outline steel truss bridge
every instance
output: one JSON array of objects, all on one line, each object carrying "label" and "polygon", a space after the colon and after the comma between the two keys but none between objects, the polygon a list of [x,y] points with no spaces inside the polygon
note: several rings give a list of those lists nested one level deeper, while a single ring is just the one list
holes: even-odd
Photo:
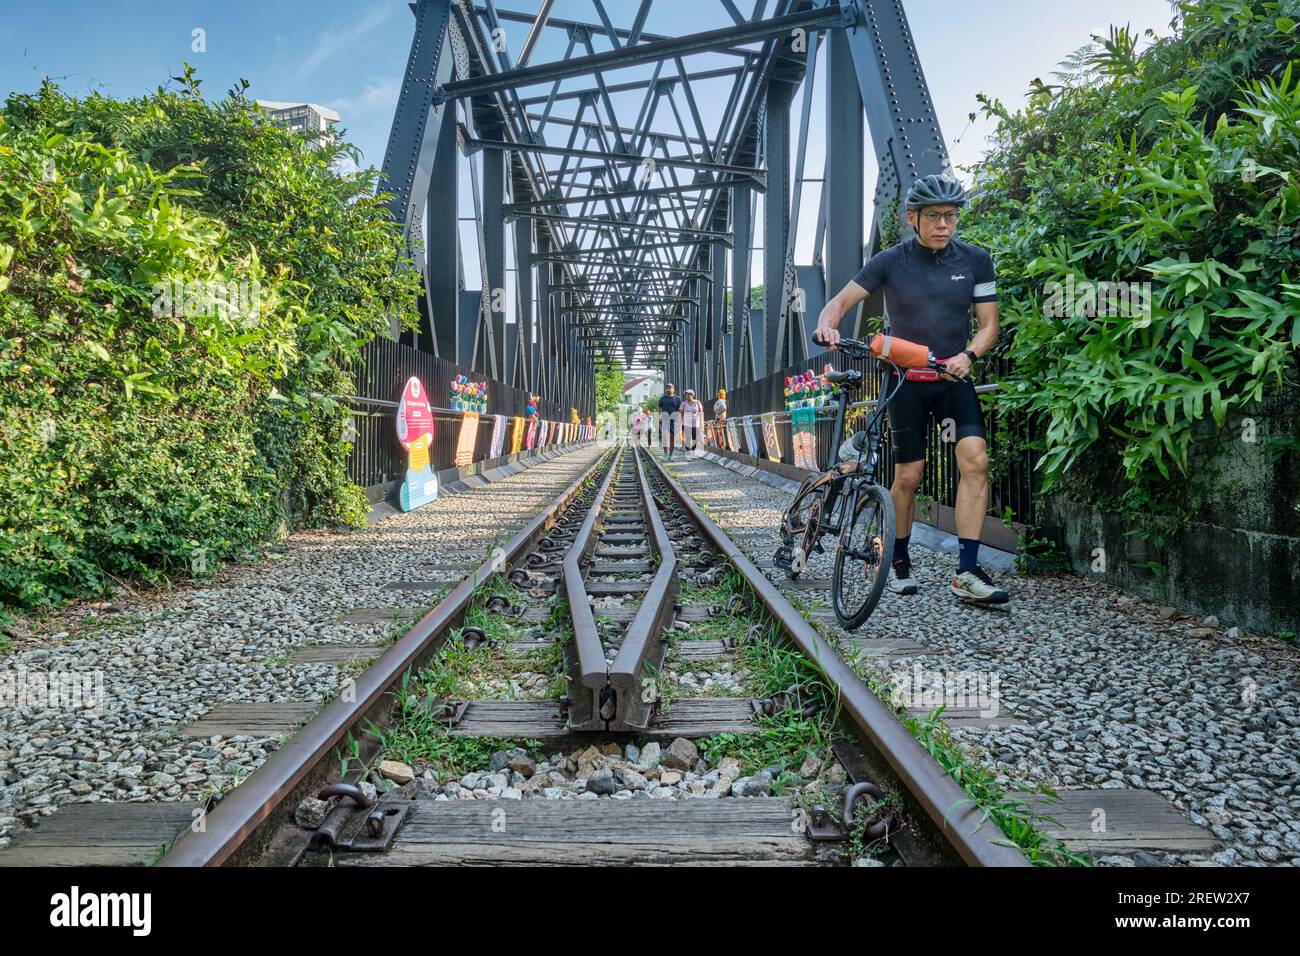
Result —
[{"label": "steel truss bridge", "polygon": [[[901,0],[751,0],[697,0],[680,33],[649,32],[653,0],[542,0],[532,12],[509,9],[493,0],[418,0],[411,48],[384,162],[385,186],[425,285],[418,331],[392,330],[405,344],[593,415],[595,368],[606,363],[665,370],[668,380],[706,396],[768,376],[818,352],[810,336],[822,306],[889,237],[909,234],[899,198],[914,178],[950,169],[947,154]],[[805,185],[822,180],[810,263],[795,263],[797,229]],[[467,291],[460,221],[474,222],[481,291]],[[865,248],[865,132],[869,132],[878,176]],[[824,131],[824,169],[807,168],[810,128],[818,118]],[[461,209],[459,181],[464,164],[469,166],[474,208]],[[820,117],[815,114],[814,75],[820,64],[824,94]],[[884,311],[878,293],[862,306],[862,318]],[[506,40],[506,24],[526,37],[516,50]],[[536,63],[536,51],[562,47],[563,55]],[[506,245],[511,231],[516,268],[507,275]],[[749,289],[762,284],[762,308],[751,308]],[[513,288],[514,314],[507,319],[503,289]],[[750,275],[755,247],[762,250],[761,275]]]}]

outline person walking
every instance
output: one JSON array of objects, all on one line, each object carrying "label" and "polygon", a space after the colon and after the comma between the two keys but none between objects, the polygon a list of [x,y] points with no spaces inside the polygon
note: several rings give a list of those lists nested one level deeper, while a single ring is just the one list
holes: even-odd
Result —
[{"label": "person walking", "polygon": [[680,426],[680,410],[682,403],[681,398],[675,394],[675,386],[671,383],[666,385],[665,394],[659,399],[659,427],[661,448],[667,448],[667,457],[671,458],[675,450],[677,432]]},{"label": "person walking", "polygon": [[[926,346],[947,366],[944,374],[914,368],[901,377],[894,370],[896,396],[891,398],[888,410],[894,457],[894,479],[890,490],[897,519],[890,590],[901,595],[917,594],[918,584],[912,577],[909,550],[916,495],[924,470],[927,439],[938,422],[955,424],[955,453],[959,474],[955,511],[959,550],[957,569],[950,583],[950,592],[967,604],[1007,605],[1011,599],[977,562],[989,496],[985,421],[971,377],[972,365],[987,354],[998,339],[999,311],[995,269],[988,251],[955,238],[959,212],[969,198],[960,183],[946,176],[928,175],[913,183],[906,196],[907,218],[916,235],[873,256],[821,312],[813,340],[834,349],[840,337],[838,327],[843,317],[876,290],[883,289],[892,334]],[[971,335],[971,310],[978,330]]]},{"label": "person walking", "polygon": [[630,418],[630,435],[631,441],[634,446],[639,445],[641,440],[641,435],[645,422],[645,412],[641,409],[637,409]]},{"label": "person walking", "polygon": [[682,425],[682,441],[683,449],[688,452],[696,450],[698,444],[699,432],[703,425],[704,409],[702,403],[696,399],[694,389],[687,388],[680,410]]}]

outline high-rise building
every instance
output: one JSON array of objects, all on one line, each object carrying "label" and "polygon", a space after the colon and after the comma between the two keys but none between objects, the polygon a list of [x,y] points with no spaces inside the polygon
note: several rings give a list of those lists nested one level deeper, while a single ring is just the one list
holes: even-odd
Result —
[{"label": "high-rise building", "polygon": [[296,132],[308,134],[312,145],[317,146],[335,135],[330,128],[341,120],[339,114],[325,107],[309,103],[299,103],[257,100],[258,104],[264,109],[273,123]]}]

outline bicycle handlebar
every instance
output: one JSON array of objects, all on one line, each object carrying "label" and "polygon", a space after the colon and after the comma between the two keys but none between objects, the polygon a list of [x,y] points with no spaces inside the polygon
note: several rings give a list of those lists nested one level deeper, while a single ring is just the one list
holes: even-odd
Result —
[{"label": "bicycle handlebar", "polygon": [[[875,352],[869,343],[854,339],[841,337],[836,347],[844,351],[850,356],[856,358],[863,358],[869,355],[874,355],[891,364],[896,364],[886,357]],[[939,372],[946,372],[946,363],[935,359],[931,356],[926,367]]]}]

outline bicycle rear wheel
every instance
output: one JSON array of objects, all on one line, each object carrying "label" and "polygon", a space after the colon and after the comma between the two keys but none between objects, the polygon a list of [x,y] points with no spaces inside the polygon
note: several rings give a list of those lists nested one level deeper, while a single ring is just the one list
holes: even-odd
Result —
[{"label": "bicycle rear wheel", "polygon": [[833,568],[832,589],[834,613],[841,626],[849,630],[859,628],[870,615],[879,601],[888,577],[893,555],[895,531],[895,516],[892,498],[886,489],[877,484],[863,484],[856,491],[853,513],[845,516]]},{"label": "bicycle rear wheel", "polygon": [[777,563],[783,568],[790,579],[797,579],[806,563],[810,543],[815,543],[825,497],[825,490],[807,491],[813,484],[812,479],[806,479],[794,502],[783,516],[781,533],[783,545],[790,550],[792,560],[797,550],[802,552],[802,557],[798,562],[798,568],[788,564]]}]

